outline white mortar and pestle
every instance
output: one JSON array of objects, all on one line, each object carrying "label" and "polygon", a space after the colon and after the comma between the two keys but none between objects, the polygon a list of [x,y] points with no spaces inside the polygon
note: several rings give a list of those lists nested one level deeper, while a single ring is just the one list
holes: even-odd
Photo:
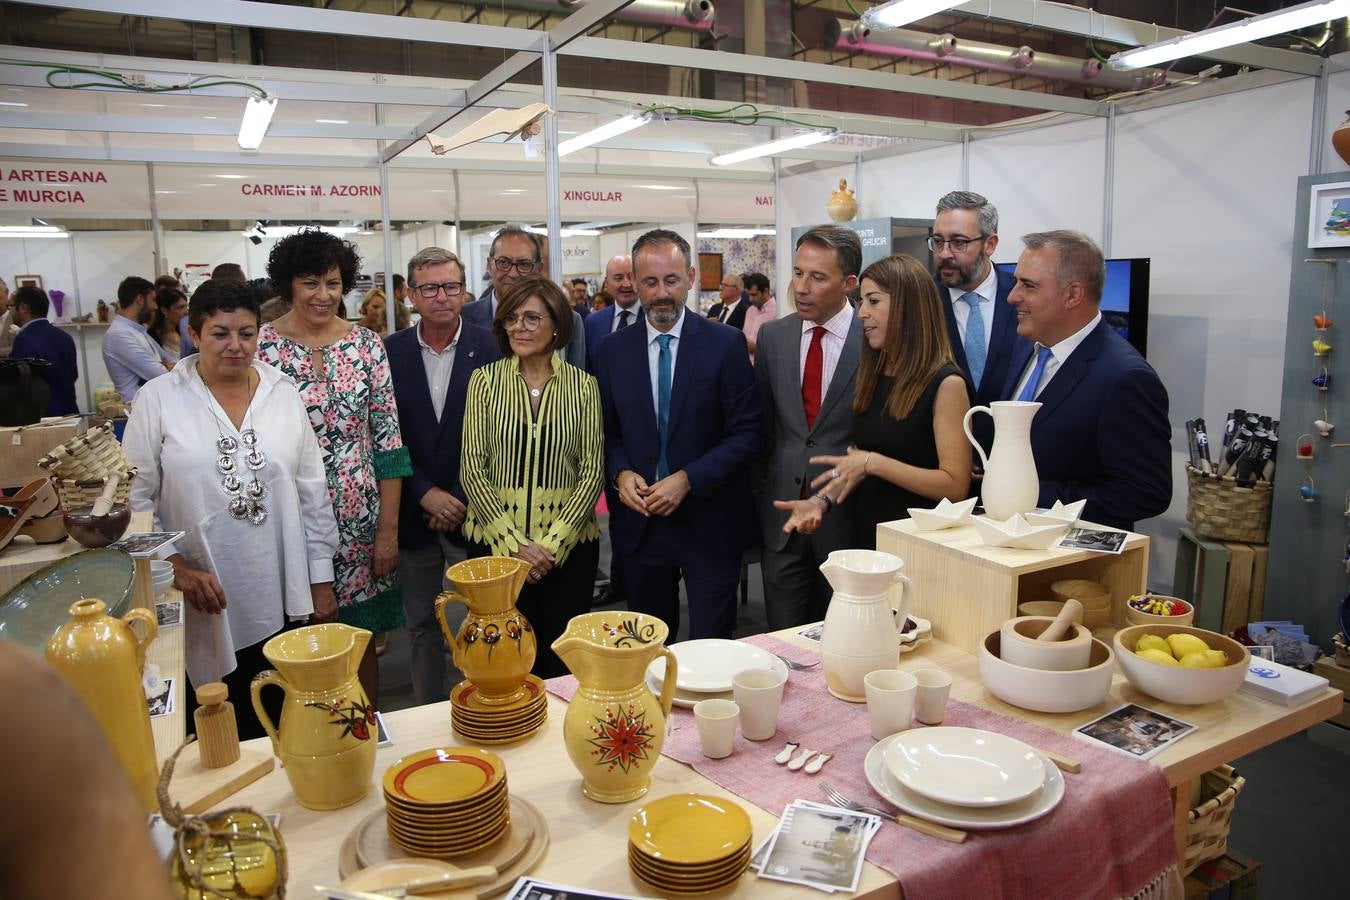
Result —
[{"label": "white mortar and pestle", "polygon": [[1081,603],[1074,599],[1068,599],[1054,618],[1039,616],[1022,616],[1005,621],[1000,630],[1000,658],[1014,665],[1046,671],[1075,671],[1088,667],[1092,649],[1092,635],[1088,629],[1075,623],[1075,619],[1081,620],[1083,611]]}]

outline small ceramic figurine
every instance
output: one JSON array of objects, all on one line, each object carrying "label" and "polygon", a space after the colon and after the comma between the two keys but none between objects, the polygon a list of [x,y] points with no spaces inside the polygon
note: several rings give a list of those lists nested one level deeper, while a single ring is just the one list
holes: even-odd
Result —
[{"label": "small ceramic figurine", "polygon": [[844,222],[852,220],[858,212],[858,205],[854,192],[847,187],[846,179],[840,178],[839,183],[839,189],[832,194],[827,206],[827,211],[832,220],[838,222]]},{"label": "small ceramic figurine", "polygon": [[109,320],[109,309],[108,305],[104,300],[100,299],[97,304],[96,310],[97,312],[97,321],[100,323],[107,323]]}]

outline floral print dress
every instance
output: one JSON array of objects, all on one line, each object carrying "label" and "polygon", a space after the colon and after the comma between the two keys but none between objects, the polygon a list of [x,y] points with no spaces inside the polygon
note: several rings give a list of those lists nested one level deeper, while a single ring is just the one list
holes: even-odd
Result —
[{"label": "floral print dress", "polygon": [[380,511],[379,480],[411,475],[410,457],[402,442],[390,370],[383,342],[372,332],[358,325],[336,342],[313,349],[281,335],[270,323],[261,328],[256,358],[281,370],[297,383],[321,450],[339,532],[339,547],[334,559],[336,595],[340,621],[380,634],[404,625],[401,591],[395,572],[377,579],[373,570],[373,547]]}]

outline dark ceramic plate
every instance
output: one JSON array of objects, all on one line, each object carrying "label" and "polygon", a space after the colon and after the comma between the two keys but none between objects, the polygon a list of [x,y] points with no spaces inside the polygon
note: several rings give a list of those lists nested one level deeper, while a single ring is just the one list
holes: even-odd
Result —
[{"label": "dark ceramic plate", "polygon": [[120,550],[94,549],[80,552],[39,570],[0,598],[0,638],[16,642],[41,655],[47,642],[58,628],[69,620],[69,607],[78,600],[92,598],[103,600],[108,606],[107,614],[120,618],[128,606],[132,592],[135,568],[133,558]]}]

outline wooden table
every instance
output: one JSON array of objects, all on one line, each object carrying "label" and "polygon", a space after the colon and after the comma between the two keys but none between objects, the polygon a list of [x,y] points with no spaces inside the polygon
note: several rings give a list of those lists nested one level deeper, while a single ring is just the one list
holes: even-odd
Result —
[{"label": "wooden table", "polygon": [[[650,799],[677,792],[696,791],[738,799],[682,764],[663,756],[655,766],[652,787],[646,798],[621,805],[604,805],[583,798],[579,777],[562,748],[562,722],[565,704],[550,694],[548,724],[538,735],[520,744],[492,749],[506,760],[511,790],[534,803],[550,822],[550,845],[544,858],[530,874],[541,879],[628,894],[652,896],[655,891],[630,875],[626,859],[626,823],[634,810]],[[1040,714],[1009,706],[986,691],[979,677],[976,657],[936,640],[901,658],[901,669],[937,666],[953,675],[952,697],[1066,733],[1125,702],[1136,702],[1196,724],[1198,729],[1156,757],[1174,791],[1183,836],[1191,781],[1210,769],[1297,732],[1340,711],[1343,695],[1332,688],[1300,707],[1286,708],[1239,693],[1204,707],[1173,706],[1137,692],[1117,674],[1107,701],[1090,711],[1061,715]],[[310,811],[297,804],[283,771],[279,768],[226,801],[226,805],[248,804],[262,812],[278,812],[290,855],[290,896],[307,899],[314,884],[334,885],[338,880],[337,861],[340,844],[357,823],[382,804],[379,782],[386,767],[403,755],[433,746],[463,743],[451,732],[449,703],[444,702],[387,714],[384,719],[395,744],[378,751],[371,793],[358,804],[332,812]],[[819,897],[812,889],[745,877],[739,883],[732,896]],[[857,896],[899,898],[899,885],[886,871],[867,864]],[[741,800],[753,823],[756,843],[774,827],[777,817]],[[806,647],[818,646],[788,630],[775,636]],[[266,748],[266,740],[245,742],[246,747]],[[864,707],[848,707],[865,716]]]}]

